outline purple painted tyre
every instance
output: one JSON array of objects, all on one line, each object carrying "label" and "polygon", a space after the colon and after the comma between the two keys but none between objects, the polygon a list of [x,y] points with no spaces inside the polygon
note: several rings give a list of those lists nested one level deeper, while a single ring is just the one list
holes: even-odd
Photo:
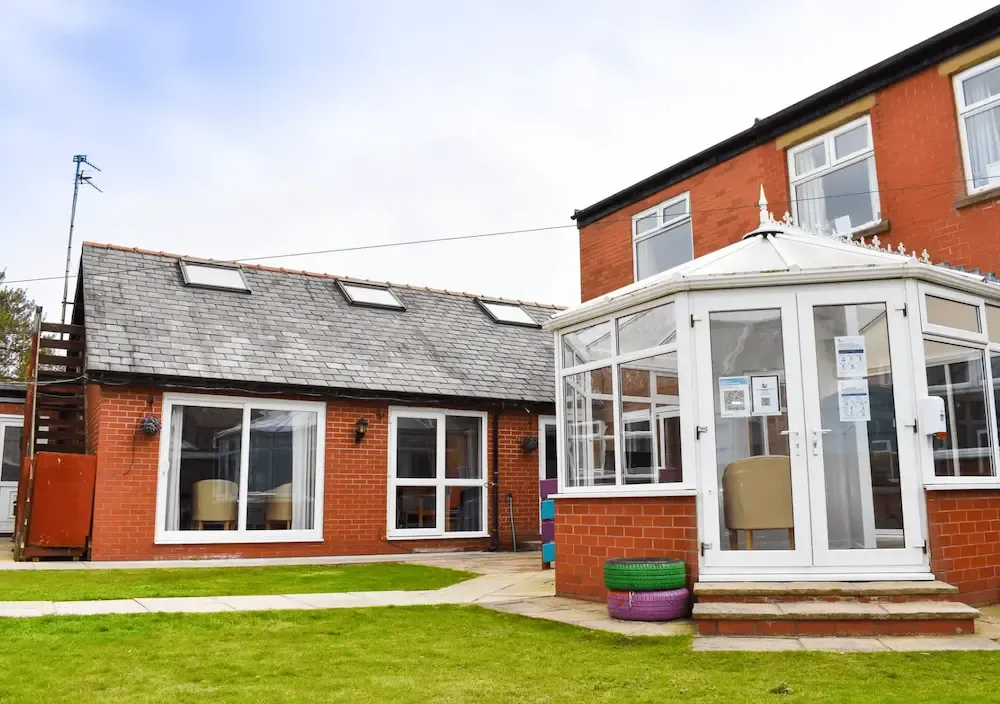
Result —
[{"label": "purple painted tyre", "polygon": [[616,619],[646,621],[666,621],[680,618],[686,615],[688,609],[689,591],[685,588],[669,590],[633,592],[617,591],[607,591],[607,603],[610,616]]}]

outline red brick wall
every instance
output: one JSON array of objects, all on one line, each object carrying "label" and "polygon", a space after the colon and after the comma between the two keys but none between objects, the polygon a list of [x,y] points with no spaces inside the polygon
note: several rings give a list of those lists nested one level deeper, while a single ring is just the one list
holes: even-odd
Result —
[{"label": "red brick wall", "polygon": [[[1000,272],[1000,241],[993,235],[1000,226],[1000,203],[994,200],[956,210],[955,199],[966,192],[951,78],[940,75],[934,66],[876,93],[876,103],[870,112],[882,215],[891,221],[891,232],[879,237],[883,242],[896,243],[901,239],[909,249],[928,250],[934,262],[946,262]],[[734,242],[758,224],[758,186],[763,184],[772,211],[778,218],[790,208],[786,153],[770,141],[580,229],[581,299],[585,301],[633,282],[631,216],[682,192],[690,191],[695,257]]]},{"label": "red brick wall", "polygon": [[696,512],[696,499],[691,497],[615,498],[611,499],[579,498],[556,499],[556,591],[558,595],[593,600],[605,599],[606,591],[603,584],[603,564],[608,558],[669,557],[685,560],[687,567],[689,585],[696,581],[698,566]]},{"label": "red brick wall", "polygon": [[6,403],[0,403],[0,414],[9,415],[14,415],[23,416],[24,410],[24,404]]},{"label": "red brick wall", "polygon": [[[153,545],[159,439],[135,433],[138,420],[147,413],[162,417],[162,394],[158,391],[97,387],[89,392],[88,400],[99,400],[99,411],[91,411],[91,429],[96,428],[98,455],[92,551],[92,559],[99,560],[238,556],[248,557],[331,555],[403,552],[415,549],[486,549],[490,539],[387,541],[386,517],[388,430],[388,404],[384,402],[335,401],[327,403],[323,532],[322,543],[184,545]],[[537,415],[507,411],[501,417],[500,472],[503,517],[506,513],[505,493],[511,490],[515,496],[515,524],[519,538],[537,540],[538,484],[537,453],[523,457],[519,442],[524,433],[537,434]],[[355,422],[363,415],[369,420],[367,435],[361,444],[354,443]],[[492,416],[487,426],[487,444],[491,442]],[[509,527],[500,531],[509,543]]]},{"label": "red brick wall", "polygon": [[1000,601],[1000,492],[985,490],[967,491],[927,491],[926,499],[931,557],[931,569],[936,578],[957,586],[962,600],[971,604],[982,604]]}]

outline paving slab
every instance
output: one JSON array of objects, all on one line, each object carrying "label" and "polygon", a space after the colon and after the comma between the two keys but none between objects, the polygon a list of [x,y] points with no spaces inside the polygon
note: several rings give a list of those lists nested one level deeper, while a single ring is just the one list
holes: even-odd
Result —
[{"label": "paving slab", "polygon": [[697,582],[694,586],[694,594],[698,596],[745,596],[749,595],[772,596],[796,595],[801,596],[882,596],[906,594],[935,594],[946,595],[958,593],[957,587],[941,581],[883,581],[881,582]]},{"label": "paving slab", "polygon": [[162,598],[142,598],[134,600],[148,611],[155,612],[184,613],[205,613],[227,611],[234,610],[218,597],[164,597]]},{"label": "paving slab", "polygon": [[354,593],[315,593],[313,594],[302,594],[284,595],[287,599],[315,608],[353,608],[362,606],[361,599]]},{"label": "paving slab", "polygon": [[882,652],[890,650],[880,639],[872,637],[803,637],[797,639],[805,650],[818,651],[847,652]]},{"label": "paving slab", "polygon": [[739,619],[768,617],[773,618],[781,618],[783,613],[778,604],[760,603],[711,603],[695,603],[694,608],[695,616],[713,619]]},{"label": "paving slab", "polygon": [[56,615],[98,615],[144,613],[148,610],[133,599],[116,599],[112,600],[104,600],[69,602],[54,602],[54,610]]},{"label": "paving slab", "polygon": [[292,599],[283,595],[246,595],[244,596],[236,596],[216,597],[219,601],[236,611],[283,610],[299,610],[315,608],[301,601]]},{"label": "paving slab", "polygon": [[777,604],[782,614],[786,617],[807,617],[811,620],[838,620],[847,619],[882,618],[886,617],[886,611],[881,604],[849,602],[819,602],[805,601],[803,602],[792,602]]},{"label": "paving slab", "polygon": [[522,615],[532,618],[548,620],[577,625],[586,622],[591,622],[596,620],[593,612],[579,609],[562,609],[558,610],[536,613],[527,613]]},{"label": "paving slab", "polygon": [[898,652],[953,651],[1000,650],[1000,645],[988,638],[977,636],[951,636],[935,637],[931,636],[917,637],[898,636],[879,638],[889,649]]},{"label": "paving slab", "polygon": [[731,651],[750,651],[754,652],[803,650],[803,646],[797,639],[773,638],[753,638],[718,636],[702,636],[694,639],[692,648],[696,652]]},{"label": "paving slab", "polygon": [[631,636],[670,636],[693,635],[695,631],[693,623],[689,621],[659,622],[648,622],[628,621],[604,617],[606,618],[580,622],[575,625],[595,630],[601,630]]},{"label": "paving slab", "polygon": [[979,610],[961,602],[939,601],[886,603],[881,605],[891,617],[939,619],[958,618],[977,618],[981,615]]},{"label": "paving slab", "polygon": [[0,617],[33,617],[51,615],[55,613],[54,604],[50,601],[5,601],[0,603]]}]

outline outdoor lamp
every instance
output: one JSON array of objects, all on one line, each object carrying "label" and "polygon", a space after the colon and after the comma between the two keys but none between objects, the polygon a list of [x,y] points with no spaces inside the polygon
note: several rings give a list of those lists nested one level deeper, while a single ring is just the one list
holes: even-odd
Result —
[{"label": "outdoor lamp", "polygon": [[366,434],[368,426],[368,420],[364,417],[360,417],[356,423],[355,428],[355,443],[360,444]]}]

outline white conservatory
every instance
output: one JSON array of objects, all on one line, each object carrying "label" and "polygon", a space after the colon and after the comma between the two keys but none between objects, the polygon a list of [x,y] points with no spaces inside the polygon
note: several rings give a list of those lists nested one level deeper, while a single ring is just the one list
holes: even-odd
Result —
[{"label": "white conservatory", "polygon": [[834,236],[810,233],[769,215],[761,192],[761,225],[736,243],[563,312],[545,326],[556,334],[557,413],[560,438],[558,499],[697,496],[697,571],[703,580],[931,580],[926,497],[930,491],[1000,489],[995,375],[1000,385],[1000,287],[992,277],[931,264],[927,255]]}]

